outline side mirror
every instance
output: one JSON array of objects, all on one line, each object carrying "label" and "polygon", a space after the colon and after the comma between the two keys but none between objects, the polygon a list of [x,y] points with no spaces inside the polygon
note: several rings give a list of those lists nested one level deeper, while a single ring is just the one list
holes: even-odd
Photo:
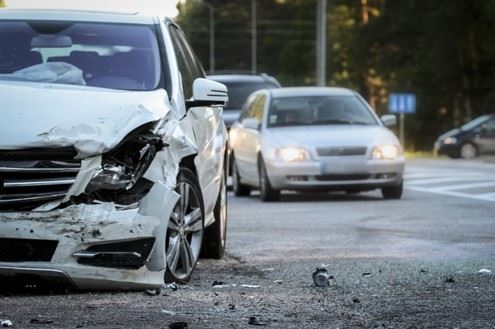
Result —
[{"label": "side mirror", "polygon": [[188,102],[188,107],[203,106],[224,106],[228,101],[228,91],[226,86],[220,83],[207,79],[201,78],[197,78],[193,83],[193,100]]},{"label": "side mirror", "polygon": [[256,130],[258,130],[260,129],[260,125],[259,121],[255,118],[246,118],[242,120],[242,124],[244,128]]},{"label": "side mirror", "polygon": [[383,124],[387,127],[391,127],[396,125],[397,124],[397,120],[395,115],[391,114],[386,114],[388,115],[384,115],[380,118]]}]

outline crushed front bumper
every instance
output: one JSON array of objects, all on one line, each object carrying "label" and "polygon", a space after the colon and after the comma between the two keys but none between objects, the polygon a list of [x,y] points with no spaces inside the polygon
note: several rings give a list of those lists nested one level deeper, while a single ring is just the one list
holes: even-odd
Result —
[{"label": "crushed front bumper", "polygon": [[330,158],[317,161],[310,161],[289,163],[278,161],[270,161],[266,164],[268,177],[272,186],[277,189],[299,190],[310,189],[327,190],[356,189],[369,190],[382,187],[398,185],[402,183],[405,163],[405,159],[401,157],[395,160],[371,160],[360,157],[341,157],[339,158]]},{"label": "crushed front bumper", "polygon": [[45,212],[0,213],[0,243],[11,247],[0,250],[0,275],[13,276],[20,274],[30,274],[45,277],[65,277],[79,289],[138,289],[158,287],[164,283],[164,272],[166,268],[165,253],[165,236],[171,212],[178,199],[178,195],[172,190],[157,182],[146,197],[140,202],[139,207],[132,209],[118,209],[111,203],[92,205],[74,205],[63,209]]}]

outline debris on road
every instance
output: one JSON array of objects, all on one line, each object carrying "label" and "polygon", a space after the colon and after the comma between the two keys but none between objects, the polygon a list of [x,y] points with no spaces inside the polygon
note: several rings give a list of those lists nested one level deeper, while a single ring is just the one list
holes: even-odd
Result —
[{"label": "debris on road", "polygon": [[445,280],[446,283],[455,283],[455,279],[451,276],[449,278],[448,276]]},{"label": "debris on road", "polygon": [[216,280],[212,283],[212,287],[218,287],[222,286],[221,287],[225,286],[225,282],[221,281],[216,281]]},{"label": "debris on road", "polygon": [[369,272],[365,272],[361,275],[364,277],[370,277],[373,275]]},{"label": "debris on road", "polygon": [[145,294],[149,296],[156,296],[160,295],[161,291],[162,290],[158,288],[156,289],[150,289],[145,291]]},{"label": "debris on road", "polygon": [[165,289],[171,289],[173,291],[177,291],[178,289],[178,287],[176,283],[174,282],[172,283],[163,285],[162,287]]},{"label": "debris on road", "polygon": [[260,272],[273,272],[274,270],[274,268],[265,268],[260,270],[262,271]]},{"label": "debris on road", "polygon": [[42,324],[40,325],[48,324],[52,324],[53,322],[52,320],[46,319],[34,318],[30,320],[30,323],[33,324]]},{"label": "debris on road", "polygon": [[10,320],[4,319],[0,319],[0,327],[5,328],[12,327],[13,325],[13,324]]},{"label": "debris on road", "polygon": [[235,304],[229,304],[228,307],[230,310],[235,310],[236,306]]},{"label": "debris on road", "polygon": [[487,269],[483,268],[485,269],[480,269],[478,272],[478,274],[491,274],[492,272],[491,270]]},{"label": "debris on road", "polygon": [[163,309],[162,308],[161,313],[173,316],[177,314],[176,312],[169,310]]},{"label": "debris on road", "polygon": [[420,271],[420,273],[427,273],[427,270],[421,268]]},{"label": "debris on road", "polygon": [[361,302],[358,298],[354,298],[353,297],[352,302],[356,304],[360,304]]},{"label": "debris on road", "polygon": [[269,322],[263,321],[259,319],[255,316],[250,316],[249,319],[248,323],[249,325],[258,326],[267,326]]},{"label": "debris on road", "polygon": [[272,282],[279,284],[283,284],[284,281],[282,280],[275,280]]},{"label": "debris on road", "polygon": [[320,287],[326,287],[330,285],[329,282],[330,276],[325,268],[317,268],[313,275],[312,275],[315,286]]},{"label": "debris on road", "polygon": [[186,329],[188,328],[188,324],[185,322],[175,322],[170,324],[169,325],[169,329]]},{"label": "debris on road", "polygon": [[262,287],[260,285],[256,285],[242,284],[241,287],[248,288],[258,288]]}]

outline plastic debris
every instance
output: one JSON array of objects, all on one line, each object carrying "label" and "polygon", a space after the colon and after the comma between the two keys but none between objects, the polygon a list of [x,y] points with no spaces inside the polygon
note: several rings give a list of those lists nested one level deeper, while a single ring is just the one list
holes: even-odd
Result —
[{"label": "plastic debris", "polygon": [[229,304],[228,306],[229,310],[235,310],[236,306],[235,304]]},{"label": "plastic debris", "polygon": [[160,295],[161,291],[162,290],[158,288],[156,289],[150,289],[145,291],[145,294],[149,296],[156,296]]},{"label": "plastic debris", "polygon": [[357,298],[353,298],[352,301],[353,303],[358,304],[362,302]]},{"label": "plastic debris", "polygon": [[317,268],[313,275],[312,275],[315,286],[320,287],[325,287],[329,286],[329,279],[330,277],[327,270],[323,268]]},{"label": "plastic debris", "polygon": [[363,277],[370,277],[373,275],[369,272],[365,272],[361,275],[363,275]]},{"label": "plastic debris", "polygon": [[446,283],[455,283],[455,279],[452,277],[447,277],[445,280]]},{"label": "plastic debris", "polygon": [[188,328],[188,324],[185,322],[175,322],[170,324],[169,325],[169,329],[186,329]]},{"label": "plastic debris", "polygon": [[5,328],[12,327],[13,325],[13,324],[10,320],[4,319],[0,319],[0,327]]},{"label": "plastic debris", "polygon": [[265,268],[260,271],[262,272],[270,272],[274,271],[274,268]]},{"label": "plastic debris", "polygon": [[173,283],[167,284],[166,284],[162,287],[166,289],[171,289],[173,291],[177,291],[178,289],[178,287],[176,283],[174,282]]},{"label": "plastic debris", "polygon": [[53,321],[48,319],[44,319],[34,318],[30,320],[30,323],[33,324],[49,324],[53,323]]},{"label": "plastic debris", "polygon": [[283,284],[284,281],[282,280],[275,280],[272,282],[279,284]]},{"label": "plastic debris", "polygon": [[480,269],[478,272],[478,274],[491,274],[492,272],[491,270],[487,269]]},{"label": "plastic debris", "polygon": [[169,310],[163,309],[162,308],[161,313],[173,316],[177,314],[176,312]]},{"label": "plastic debris", "polygon": [[259,288],[262,286],[256,285],[242,284],[241,287],[248,288]]},{"label": "plastic debris", "polygon": [[221,281],[216,281],[216,280],[212,283],[212,287],[223,286],[225,286],[225,282]]},{"label": "plastic debris", "polygon": [[263,321],[259,319],[255,316],[250,316],[249,319],[248,323],[249,325],[260,326],[267,326],[269,322]]},{"label": "plastic debris", "polygon": [[427,270],[421,268],[420,271],[420,273],[427,273]]}]

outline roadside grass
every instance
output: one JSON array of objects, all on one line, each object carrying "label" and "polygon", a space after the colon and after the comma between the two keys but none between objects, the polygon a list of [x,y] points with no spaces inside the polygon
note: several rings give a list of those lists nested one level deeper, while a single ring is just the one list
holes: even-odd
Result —
[{"label": "roadside grass", "polygon": [[432,151],[405,151],[405,155],[406,159],[428,159],[439,158],[443,158],[443,156],[439,156],[437,155]]}]

